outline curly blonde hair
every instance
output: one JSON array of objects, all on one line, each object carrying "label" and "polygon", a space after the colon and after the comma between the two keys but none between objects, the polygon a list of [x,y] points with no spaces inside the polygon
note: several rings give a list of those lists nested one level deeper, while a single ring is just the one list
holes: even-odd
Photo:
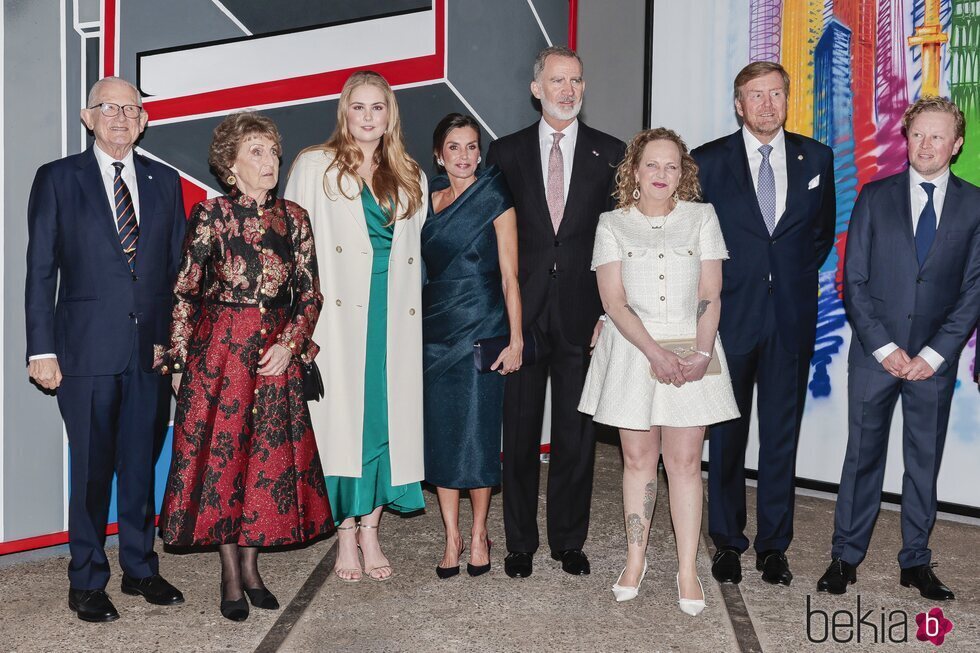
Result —
[{"label": "curly blonde hair", "polygon": [[[398,220],[411,217],[424,205],[420,183],[421,168],[408,154],[405,147],[397,101],[394,92],[383,76],[371,70],[362,70],[352,74],[345,82],[337,105],[337,123],[333,133],[325,143],[303,150],[321,150],[333,153],[334,157],[324,174],[324,191],[328,192],[327,175],[348,176],[358,183],[358,190],[362,189],[362,180],[356,171],[363,162],[363,155],[347,125],[347,115],[353,91],[364,84],[374,86],[382,91],[388,110],[388,123],[379,145],[373,155],[373,162],[376,166],[372,181],[373,189],[381,207],[389,217],[389,225]],[[405,206],[400,206],[399,190],[408,198]]]},{"label": "curly blonde hair", "polygon": [[677,199],[687,201],[699,201],[702,197],[697,164],[689,152],[685,143],[677,133],[667,128],[660,127],[642,131],[635,135],[627,147],[624,159],[617,168],[616,177],[616,189],[613,195],[617,200],[617,208],[622,209],[633,207],[638,201],[632,196],[638,188],[636,174],[644,149],[650,142],[662,140],[673,142],[681,153],[681,175],[676,192]]},{"label": "curly blonde hair", "polygon": [[915,118],[923,112],[936,112],[949,114],[954,119],[954,126],[955,138],[965,138],[965,119],[964,115],[957,105],[947,98],[927,95],[922,97],[908,107],[904,113],[902,119],[903,130],[907,132]]}]

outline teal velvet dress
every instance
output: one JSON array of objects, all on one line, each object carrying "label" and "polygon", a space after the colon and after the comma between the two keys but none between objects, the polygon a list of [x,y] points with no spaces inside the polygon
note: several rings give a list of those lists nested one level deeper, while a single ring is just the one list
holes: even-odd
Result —
[{"label": "teal velvet dress", "polygon": [[[500,485],[501,474],[501,428],[505,378],[496,372],[481,374],[476,371],[473,354],[474,341],[509,334],[502,286],[494,220],[514,205],[502,172],[494,166],[477,172],[477,180],[451,204],[435,214],[431,209],[421,232],[421,253],[425,264],[426,280],[422,293],[423,321],[424,439],[425,481],[440,487],[465,489]],[[440,176],[431,181],[430,191],[439,191],[449,186],[448,177]]]},{"label": "teal velvet dress", "polygon": [[348,477],[326,476],[325,480],[333,517],[337,525],[345,519],[369,514],[379,506],[385,506],[397,512],[413,512],[424,508],[424,500],[419,482],[396,486],[391,485],[391,465],[389,449],[389,433],[386,366],[387,352],[387,301],[389,260],[393,235],[393,225],[387,225],[388,218],[375,199],[365,183],[361,195],[368,232],[373,249],[373,259],[368,312],[365,366],[362,469],[360,478]]}]

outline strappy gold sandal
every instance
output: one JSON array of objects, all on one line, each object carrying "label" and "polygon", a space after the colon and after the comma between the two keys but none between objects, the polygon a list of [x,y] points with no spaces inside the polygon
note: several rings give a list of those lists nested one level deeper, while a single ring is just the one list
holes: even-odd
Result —
[{"label": "strappy gold sandal", "polygon": [[[335,567],[333,573],[342,581],[348,583],[354,583],[360,581],[364,572],[359,568],[341,568]],[[335,528],[339,531],[345,531],[356,530],[360,527],[358,523],[353,526],[347,527],[338,526]],[[340,574],[344,572],[350,573],[351,578],[345,578]]]},{"label": "strappy gold sandal", "polygon": [[[388,564],[375,567],[364,569],[364,573],[373,580],[380,582],[386,581],[391,579],[393,575],[393,570],[392,565]],[[377,529],[379,525],[366,525],[362,523],[358,523],[360,528]],[[390,571],[387,576],[379,576],[374,574],[374,572],[378,572],[386,569]]]}]

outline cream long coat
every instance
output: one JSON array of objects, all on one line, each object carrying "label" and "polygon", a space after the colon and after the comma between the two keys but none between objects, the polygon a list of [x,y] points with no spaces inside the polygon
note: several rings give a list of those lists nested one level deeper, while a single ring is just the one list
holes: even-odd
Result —
[{"label": "cream long coat", "polygon": [[[324,305],[313,336],[321,348],[317,361],[325,385],[325,398],[308,404],[325,475],[360,478],[362,467],[365,359],[369,294],[373,254],[357,183],[344,177],[342,190],[333,171],[324,188],[324,174],[333,156],[319,149],[300,153],[293,166],[283,195],[308,210],[313,228]],[[393,485],[400,485],[424,479],[423,441],[421,272],[420,233],[427,211],[427,180],[421,175],[423,206],[415,215],[395,222],[388,277],[387,364],[389,449]]]}]

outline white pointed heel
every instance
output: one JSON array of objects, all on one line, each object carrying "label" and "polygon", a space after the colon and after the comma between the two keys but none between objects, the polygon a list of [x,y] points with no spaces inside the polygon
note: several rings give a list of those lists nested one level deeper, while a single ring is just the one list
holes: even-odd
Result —
[{"label": "white pointed heel", "polygon": [[612,586],[612,590],[615,596],[617,602],[623,602],[631,600],[638,596],[640,585],[641,585],[647,571],[647,563],[644,559],[644,567],[636,587],[621,586],[619,583],[626,570],[625,566],[616,583]]},{"label": "white pointed heel", "polygon": [[704,598],[705,596],[702,584],[699,577],[697,580],[701,590],[702,600],[681,598],[679,583],[679,573],[675,578],[675,582],[677,586],[678,594],[678,604],[681,611],[691,616],[697,616],[703,611],[706,606]]}]

